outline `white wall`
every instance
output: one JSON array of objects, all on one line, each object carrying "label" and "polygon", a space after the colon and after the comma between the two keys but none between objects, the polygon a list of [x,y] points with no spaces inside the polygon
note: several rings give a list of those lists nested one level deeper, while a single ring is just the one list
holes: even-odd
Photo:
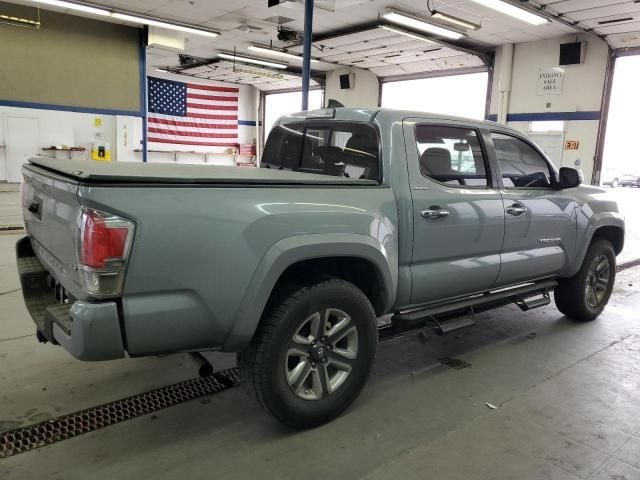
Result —
[{"label": "white wall", "polygon": [[[341,103],[347,107],[377,107],[379,99],[379,84],[378,77],[370,71],[354,68],[350,68],[331,71],[327,76],[324,96],[326,105],[329,99],[334,99]],[[355,77],[354,85],[349,89],[340,89],[339,75],[353,73]]]},{"label": "white wall", "polygon": [[[55,145],[78,146],[88,148],[85,158],[89,159],[93,142],[110,143],[112,161],[142,161],[141,143],[142,137],[142,119],[138,117],[119,116],[0,106],[0,181],[6,181],[6,116],[37,118],[39,125],[39,135],[38,144],[39,148]],[[239,92],[238,119],[256,122],[256,89],[252,86],[238,84]],[[220,151],[221,155],[208,155],[208,163],[234,165],[233,156],[224,154],[225,148],[215,147],[188,147],[184,150],[195,151]],[[238,139],[240,144],[251,144],[255,142],[257,127],[250,125],[238,125]],[[150,152],[147,159],[152,162],[176,162],[175,153]],[[204,163],[204,154],[181,153],[176,156],[179,163]],[[152,75],[185,82],[185,77],[157,72]],[[194,83],[228,86],[232,84],[193,79]],[[56,156],[66,159],[67,153],[58,152]],[[101,126],[95,126],[96,117],[101,119]],[[238,157],[239,161],[247,161],[249,157]],[[33,155],[46,153],[40,150]]]},{"label": "white wall", "polygon": [[[517,44],[514,46],[510,98],[508,108],[508,114],[563,112],[596,112],[601,110],[606,70],[608,59],[608,47],[605,42],[586,35],[570,35],[547,40]],[[587,183],[591,180],[599,125],[599,120],[571,120],[566,122],[565,131],[565,140],[577,140],[581,143],[579,150],[563,150],[561,165],[582,168]],[[578,40],[587,41],[584,64],[563,67],[565,71],[563,90],[561,95],[537,95],[537,79],[539,70],[559,66],[559,44]],[[500,81],[505,82],[508,71],[501,71],[503,48],[499,48],[496,56],[490,112],[494,115],[498,114],[499,94]],[[510,122],[509,125],[527,133],[531,124],[527,121],[522,122]]]},{"label": "white wall", "polygon": [[142,148],[142,140],[143,136],[142,127],[143,123],[141,118],[137,117],[123,116],[119,115],[115,117],[116,121],[116,138],[115,142],[116,148],[116,161],[141,161],[142,155],[140,151]]},{"label": "white wall", "polygon": [[[110,143],[112,160],[117,159],[116,116],[106,115],[25,108],[0,106],[0,159],[0,181],[6,181],[6,150],[7,138],[6,133],[7,117],[25,117],[38,119],[39,129],[38,148],[47,147],[54,145],[61,145],[87,148],[86,158],[90,158],[90,151],[94,142],[105,142]],[[101,119],[101,124],[98,128],[95,124],[95,118]],[[34,154],[52,154],[40,150]],[[132,121],[141,121],[132,117],[124,117]],[[57,152],[59,157],[68,155],[61,152]],[[105,139],[96,141],[96,135]]]},{"label": "white wall", "polygon": [[[205,79],[195,78],[163,72],[154,71],[147,72],[149,76],[184,82],[197,83],[205,85],[235,87],[239,88],[238,101],[238,121],[250,121],[256,123],[257,117],[255,90],[254,86],[210,81]],[[148,162],[157,162],[200,163],[205,163],[205,155],[188,152],[220,152],[219,155],[207,155],[209,164],[234,165],[233,157],[224,153],[227,149],[223,147],[184,146],[185,152],[180,153],[176,156],[173,152],[148,152]],[[257,127],[253,125],[238,125],[238,143],[243,144],[251,144],[257,141]],[[150,148],[156,150],[175,149],[170,145],[165,148],[155,145]],[[246,160],[240,156],[239,161]],[[141,154],[137,155],[141,160]]]}]

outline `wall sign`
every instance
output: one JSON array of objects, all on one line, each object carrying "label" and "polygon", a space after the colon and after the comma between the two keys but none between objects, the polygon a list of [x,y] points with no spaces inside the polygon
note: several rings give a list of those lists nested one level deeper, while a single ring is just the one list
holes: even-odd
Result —
[{"label": "wall sign", "polygon": [[575,140],[567,140],[565,143],[565,150],[578,150],[579,148],[579,141]]},{"label": "wall sign", "polygon": [[554,68],[543,69],[539,70],[537,84],[537,95],[558,95],[562,94],[565,70],[558,67],[552,67]]}]

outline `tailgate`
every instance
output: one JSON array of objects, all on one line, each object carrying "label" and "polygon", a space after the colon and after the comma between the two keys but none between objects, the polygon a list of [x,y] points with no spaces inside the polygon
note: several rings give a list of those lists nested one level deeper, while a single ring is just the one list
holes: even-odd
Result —
[{"label": "tailgate", "polygon": [[23,168],[22,202],[21,207],[27,232],[30,236],[33,249],[41,262],[53,277],[57,280],[76,297],[81,295],[77,269],[77,251],[78,219],[80,204],[77,195],[78,183],[36,166],[27,164]]}]

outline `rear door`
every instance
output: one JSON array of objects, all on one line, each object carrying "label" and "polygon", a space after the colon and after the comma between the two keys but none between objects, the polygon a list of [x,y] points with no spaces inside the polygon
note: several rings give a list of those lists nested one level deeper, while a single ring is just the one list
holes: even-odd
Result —
[{"label": "rear door", "polygon": [[501,257],[502,268],[496,285],[502,286],[558,274],[569,266],[571,257],[575,252],[577,229],[577,204],[571,196],[553,187],[557,175],[551,163],[534,144],[524,138],[499,132],[491,132],[490,137],[495,150],[496,161],[499,166],[505,216],[505,227],[504,244]]},{"label": "rear door", "polygon": [[412,283],[411,304],[419,304],[479,292],[491,288],[498,277],[500,266],[500,254],[504,232],[504,210],[500,190],[494,187],[498,179],[492,175],[479,130],[462,124],[441,125],[405,120],[404,129],[410,186],[413,203],[414,236],[411,267]]}]

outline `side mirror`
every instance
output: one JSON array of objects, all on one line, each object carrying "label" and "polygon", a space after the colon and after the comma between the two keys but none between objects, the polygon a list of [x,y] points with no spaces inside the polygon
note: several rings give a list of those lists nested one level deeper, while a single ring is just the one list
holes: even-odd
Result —
[{"label": "side mirror", "polygon": [[577,170],[573,168],[566,167],[562,167],[559,171],[559,184],[560,188],[565,189],[574,188],[579,186],[582,182],[582,177],[581,173]]}]

